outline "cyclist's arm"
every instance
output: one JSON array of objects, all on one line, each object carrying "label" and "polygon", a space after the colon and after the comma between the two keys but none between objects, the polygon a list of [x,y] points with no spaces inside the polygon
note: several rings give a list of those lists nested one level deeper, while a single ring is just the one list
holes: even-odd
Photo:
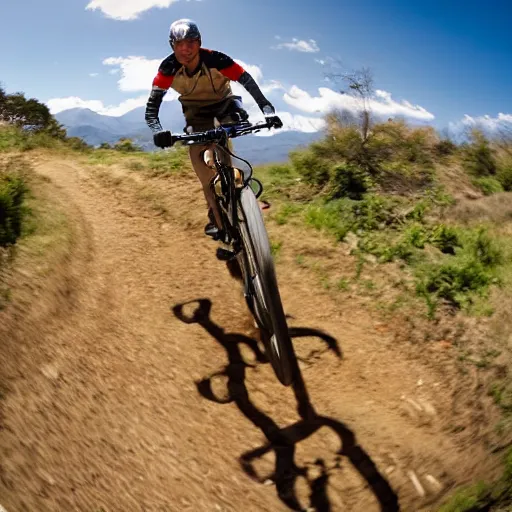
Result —
[{"label": "cyclist's arm", "polygon": [[146,105],[145,118],[146,122],[153,133],[157,133],[163,130],[162,126],[159,119],[159,111],[164,97],[173,82],[176,66],[176,60],[173,54],[171,56],[164,60],[161,65],[158,72],[153,81],[152,88],[149,98]]},{"label": "cyclist's arm", "polygon": [[218,51],[204,50],[203,57],[209,66],[217,69],[225,76],[231,80],[239,82],[252,96],[262,111],[264,110],[264,107],[270,107],[274,111],[273,107],[269,100],[264,96],[260,88],[254,79],[242,66],[237,63],[230,57]]},{"label": "cyclist's arm", "polygon": [[270,113],[265,107],[269,107],[272,113],[276,112],[274,108],[270,102],[264,95],[254,79],[248,72],[244,70],[237,81],[250,93],[258,105],[260,109],[265,113]]}]

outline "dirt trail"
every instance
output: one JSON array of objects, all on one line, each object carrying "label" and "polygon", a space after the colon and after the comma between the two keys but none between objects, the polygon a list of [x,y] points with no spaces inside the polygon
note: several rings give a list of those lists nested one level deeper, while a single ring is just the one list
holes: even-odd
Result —
[{"label": "dirt trail", "polygon": [[[66,201],[75,233],[71,256],[49,279],[60,284],[46,287],[31,309],[11,318],[0,330],[9,358],[3,369],[8,380],[0,426],[0,504],[8,511],[277,511],[282,510],[357,511],[396,510],[397,499],[402,510],[436,510],[435,504],[454,484],[493,474],[497,464],[487,456],[485,428],[472,427],[470,435],[454,428],[457,424],[476,425],[454,391],[453,379],[394,342],[391,330],[380,328],[367,312],[349,303],[339,308],[290,265],[279,265],[279,278],[304,378],[293,390],[280,386],[259,352],[238,284],[230,278],[223,264],[213,258],[214,245],[197,230],[186,229],[178,220],[169,223],[146,208],[127,189],[104,186],[87,166],[46,159],[37,166],[37,172],[53,180],[60,201]],[[168,205],[180,205],[180,186],[170,183],[166,190]],[[485,402],[480,404],[477,391],[467,390],[477,404],[478,415],[485,416]],[[195,190],[187,205],[200,205],[200,192]]]}]

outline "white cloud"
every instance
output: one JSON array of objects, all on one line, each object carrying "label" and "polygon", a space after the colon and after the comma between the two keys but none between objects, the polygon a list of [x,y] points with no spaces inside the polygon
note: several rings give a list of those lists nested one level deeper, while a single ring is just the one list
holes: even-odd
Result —
[{"label": "white cloud", "polygon": [[[328,88],[318,88],[319,96],[313,97],[310,94],[294,85],[284,96],[284,100],[290,105],[304,112],[326,114],[335,109],[345,109],[354,112],[359,111],[359,104],[356,99],[349,95],[339,93]],[[407,101],[397,102],[392,98],[390,93],[381,90],[377,90],[375,96],[370,102],[370,109],[379,117],[399,116],[424,121],[432,121],[435,116],[419,105],[413,105]]]},{"label": "white cloud", "polygon": [[105,16],[118,20],[132,20],[137,18],[139,14],[153,8],[166,8],[179,0],[92,0],[86,7],[87,10],[101,10]]},{"label": "white cloud", "polygon": [[145,105],[149,96],[145,95],[137,98],[132,98],[125,101],[116,106],[105,106],[101,100],[84,100],[78,97],[55,98],[48,100],[47,104],[52,114],[56,114],[62,111],[74,108],[86,108],[103,115],[114,116],[120,116],[138,107]]},{"label": "white cloud", "polygon": [[316,62],[321,65],[324,66],[326,64],[326,60],[320,59],[315,59],[315,63]]},{"label": "white cloud", "polygon": [[[307,116],[291,114],[290,112],[277,112],[283,123],[283,128],[278,131],[280,132],[272,131],[263,131],[256,134],[259,136],[271,136],[277,134],[275,133],[290,131],[297,131],[305,133],[315,133],[325,128],[326,124],[325,120],[321,118],[316,118]],[[263,116],[258,112],[251,113],[251,119],[254,123],[264,121]]]},{"label": "white cloud", "polygon": [[490,135],[493,135],[502,130],[512,130],[512,114],[499,113],[497,117],[492,117],[488,115],[473,117],[466,114],[461,121],[449,123],[450,130],[456,134],[461,134],[469,129],[478,128]]},{"label": "white cloud", "polygon": [[127,57],[111,57],[104,60],[102,64],[115,67],[109,71],[112,73],[120,73],[121,77],[118,82],[119,88],[122,91],[129,92],[147,90],[148,92],[151,88],[153,79],[157,73],[160,64],[163,59],[157,59],[149,60],[144,57],[138,56],[131,56]]},{"label": "white cloud", "polygon": [[307,40],[300,40],[296,38],[292,38],[292,42],[281,43],[274,47],[274,49],[288,49],[294,51],[309,53],[316,53],[320,51],[318,45],[315,40],[311,39]]},{"label": "white cloud", "polygon": [[278,90],[284,90],[284,86],[280,82],[275,80],[271,80],[261,85],[261,89],[264,94],[267,94],[273,91]]},{"label": "white cloud", "polygon": [[78,97],[68,97],[64,98],[55,98],[51,99],[46,102],[52,114],[56,114],[62,111],[74,108],[86,108],[95,111],[99,111],[104,108],[102,101],[98,100],[84,100]]},{"label": "white cloud", "polygon": [[[46,102],[52,114],[56,114],[62,111],[74,108],[86,108],[103,115],[116,117],[121,116],[134,109],[146,105],[149,96],[145,94],[135,98],[131,98],[124,101],[117,105],[113,105],[105,106],[101,100],[84,100],[78,97],[53,98]],[[163,100],[166,101],[173,101],[177,99],[177,95],[170,91]]]},{"label": "white cloud", "polygon": [[98,73],[89,73],[89,76],[94,78],[95,77],[96,77],[100,74]]}]

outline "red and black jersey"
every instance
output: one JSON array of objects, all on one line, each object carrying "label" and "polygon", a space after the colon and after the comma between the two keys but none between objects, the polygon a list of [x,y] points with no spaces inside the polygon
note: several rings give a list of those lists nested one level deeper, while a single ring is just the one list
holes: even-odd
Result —
[{"label": "red and black jersey", "polygon": [[266,105],[270,105],[254,80],[245,70],[230,57],[221,52],[200,48],[200,63],[197,68],[192,74],[188,73],[186,67],[179,63],[174,53],[165,59],[161,64],[157,74],[153,81],[153,86],[146,110],[146,120],[153,132],[162,130],[158,117],[159,109],[166,91],[171,88],[179,93],[179,99],[185,110],[191,106],[196,112],[198,108],[211,106],[223,101],[233,95],[230,84],[231,81],[237,81],[243,85],[254,98],[261,109]]},{"label": "red and black jersey", "polygon": [[[200,48],[201,68],[203,64],[208,70],[220,72],[224,77],[230,80],[238,81],[245,70],[230,57],[223,53],[216,51]],[[179,79],[181,69],[186,74],[184,68],[177,60],[174,53],[161,62],[158,73],[153,82],[153,86],[166,90],[172,87],[177,75]]]}]

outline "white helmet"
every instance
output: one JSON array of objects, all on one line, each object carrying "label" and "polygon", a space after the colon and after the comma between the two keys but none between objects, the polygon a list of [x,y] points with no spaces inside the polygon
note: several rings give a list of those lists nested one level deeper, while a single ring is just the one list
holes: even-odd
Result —
[{"label": "white helmet", "polygon": [[169,43],[174,50],[174,45],[176,42],[188,39],[198,39],[201,46],[201,36],[200,32],[196,23],[189,19],[181,19],[172,23],[170,28]]}]

